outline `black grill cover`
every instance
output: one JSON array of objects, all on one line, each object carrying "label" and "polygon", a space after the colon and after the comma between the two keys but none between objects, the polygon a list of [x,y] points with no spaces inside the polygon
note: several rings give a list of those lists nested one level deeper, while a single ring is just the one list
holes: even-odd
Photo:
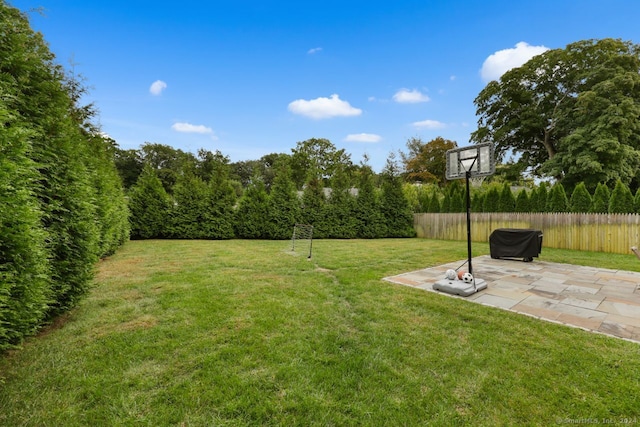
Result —
[{"label": "black grill cover", "polygon": [[489,239],[490,247],[490,253],[492,258],[524,258],[525,261],[532,261],[533,257],[538,257],[542,248],[542,240],[543,234],[541,230],[527,229],[512,229],[504,228],[494,230],[491,234]]}]

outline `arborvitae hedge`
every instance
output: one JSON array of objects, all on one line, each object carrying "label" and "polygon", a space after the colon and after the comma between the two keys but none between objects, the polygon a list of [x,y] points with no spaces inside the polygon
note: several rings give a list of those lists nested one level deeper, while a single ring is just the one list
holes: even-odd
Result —
[{"label": "arborvitae hedge", "polygon": [[300,223],[313,225],[313,233],[315,238],[325,238],[329,236],[329,225],[326,218],[326,198],[324,193],[324,189],[322,181],[318,176],[312,176],[307,182],[303,191],[301,203],[301,212]]},{"label": "arborvitae hedge", "polygon": [[380,207],[387,231],[386,237],[411,237],[415,236],[415,230],[413,226],[413,214],[407,200],[404,196],[402,189],[402,183],[401,179],[395,172],[392,164],[388,163],[382,174]]},{"label": "arborvitae hedge", "polygon": [[291,171],[288,165],[280,165],[269,195],[267,223],[267,238],[277,240],[283,240],[291,238],[294,225],[300,221],[300,201],[297,195],[294,183],[291,177]]},{"label": "arborvitae hedge", "polygon": [[268,208],[268,195],[266,191],[264,183],[261,178],[255,176],[250,184],[245,190],[238,204],[235,214],[235,232],[237,237],[248,239],[263,239],[267,237],[266,230],[266,223]]},{"label": "arborvitae hedge", "polygon": [[516,201],[510,186],[509,184],[505,182],[502,187],[499,194],[498,211],[501,212],[515,212],[515,205]]},{"label": "arborvitae hedge", "polygon": [[29,132],[18,124],[15,118],[11,117],[0,98],[0,123],[5,123],[0,128],[0,231],[0,243],[0,351],[19,341],[25,336],[35,331],[45,316],[50,300],[50,280],[48,256],[46,245],[47,232],[41,227],[41,213],[34,189],[38,175],[33,161],[29,159]]},{"label": "arborvitae hedge", "polygon": [[548,212],[548,196],[549,192],[547,182],[541,182],[537,189],[536,200],[536,204],[531,207],[535,209],[535,212]]},{"label": "arborvitae hedge", "polygon": [[427,212],[432,213],[436,213],[440,212],[441,207],[440,204],[438,194],[434,192],[431,196],[430,195],[429,202]]},{"label": "arborvitae hedge", "polygon": [[326,219],[328,226],[328,237],[333,238],[339,238],[348,239],[357,237],[356,228],[356,220],[354,216],[355,206],[355,200],[350,191],[350,188],[346,173],[342,168],[338,168],[331,179],[331,193],[326,205]]},{"label": "arborvitae hedge", "polygon": [[369,239],[374,238],[380,238],[386,236],[386,226],[381,211],[379,198],[373,182],[373,172],[369,166],[363,166],[358,183],[358,193],[356,199],[354,214],[356,221],[355,225],[357,237]]},{"label": "arborvitae hedge", "polygon": [[609,213],[634,213],[634,199],[630,189],[619,180],[617,180],[609,202],[609,206],[608,209]]},{"label": "arborvitae hedge", "polygon": [[527,190],[523,188],[518,191],[515,202],[515,212],[531,212],[531,206],[529,196]]},{"label": "arborvitae hedge", "polygon": [[201,178],[189,174],[178,178],[173,188],[173,206],[171,214],[171,218],[170,230],[166,231],[169,237],[181,239],[205,239],[209,238],[209,234],[206,229],[205,217],[208,206],[208,200],[211,194],[209,187]]},{"label": "arborvitae hedge", "polygon": [[483,212],[496,212],[498,205],[499,207],[500,194],[498,190],[495,186],[491,186],[485,195],[483,202]]},{"label": "arborvitae hedge", "polygon": [[564,187],[561,183],[556,183],[551,189],[548,196],[547,203],[547,212],[569,212],[569,204]]},{"label": "arborvitae hedge", "polygon": [[591,209],[590,212],[595,213],[607,213],[609,208],[610,191],[608,187],[603,183],[599,183],[597,186],[593,196]]},{"label": "arborvitae hedge", "polygon": [[580,182],[574,189],[571,196],[570,201],[570,212],[589,212],[592,204],[592,198],[588,191],[584,182]]},{"label": "arborvitae hedge", "polygon": [[151,166],[147,165],[143,170],[135,185],[130,189],[129,196],[129,207],[131,214],[131,239],[148,239],[169,237],[171,225],[176,226],[171,220],[170,213],[172,208],[170,199],[163,186],[162,183]]},{"label": "arborvitae hedge", "polygon": [[124,199],[118,180],[114,180],[112,161],[107,142],[90,126],[91,109],[77,105],[79,84],[67,77],[39,33],[32,32],[25,15],[0,0],[0,147],[1,152],[0,193],[0,329],[0,350],[8,348],[39,327],[45,319],[73,306],[88,287],[92,279],[95,261],[101,256],[112,253],[121,242],[127,239],[128,224]]}]

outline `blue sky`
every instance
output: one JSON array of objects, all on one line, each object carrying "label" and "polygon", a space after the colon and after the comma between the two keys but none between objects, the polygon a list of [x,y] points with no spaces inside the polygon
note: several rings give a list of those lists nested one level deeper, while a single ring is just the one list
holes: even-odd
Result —
[{"label": "blue sky", "polygon": [[87,100],[98,106],[102,130],[116,140],[122,149],[138,148],[145,142],[164,144],[195,153],[199,148],[222,151],[232,162],[257,159],[268,153],[290,153],[297,143],[311,138],[326,138],[350,154],[353,162],[358,164],[367,153],[371,167],[380,172],[391,151],[404,150],[407,139],[418,136],[425,142],[439,136],[466,146],[477,122],[473,100],[489,81],[546,49],[564,48],[567,44],[584,39],[613,37],[640,43],[640,0],[460,1],[453,0],[337,1],[310,2],[230,0],[165,2],[161,1],[9,0],[10,4],[24,11],[41,8],[42,13],[28,12],[32,27],[42,33],[61,64],[84,77],[91,91]]}]

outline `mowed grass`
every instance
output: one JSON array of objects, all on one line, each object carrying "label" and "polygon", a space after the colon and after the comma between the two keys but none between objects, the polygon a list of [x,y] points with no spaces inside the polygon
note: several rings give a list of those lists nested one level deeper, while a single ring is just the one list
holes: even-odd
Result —
[{"label": "mowed grass", "polygon": [[[113,257],[99,263],[96,285],[77,308],[19,349],[0,356],[0,426],[106,426],[385,425],[545,425],[600,420],[640,422],[640,345],[380,280],[384,277],[466,258],[466,243],[418,239],[389,239],[381,240],[315,240],[313,259],[287,254],[287,241],[130,241]],[[540,259],[639,271],[640,263],[633,255],[612,255],[545,249]],[[488,254],[488,245],[474,244],[474,255]]]}]

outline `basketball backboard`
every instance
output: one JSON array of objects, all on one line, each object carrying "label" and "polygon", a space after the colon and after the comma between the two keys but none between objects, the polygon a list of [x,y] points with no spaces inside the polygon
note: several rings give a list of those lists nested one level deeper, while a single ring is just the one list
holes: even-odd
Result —
[{"label": "basketball backboard", "polygon": [[446,153],[446,178],[449,180],[466,178],[466,173],[470,168],[470,178],[493,175],[495,172],[495,166],[494,147],[492,143],[484,143],[475,145],[448,150]]}]

